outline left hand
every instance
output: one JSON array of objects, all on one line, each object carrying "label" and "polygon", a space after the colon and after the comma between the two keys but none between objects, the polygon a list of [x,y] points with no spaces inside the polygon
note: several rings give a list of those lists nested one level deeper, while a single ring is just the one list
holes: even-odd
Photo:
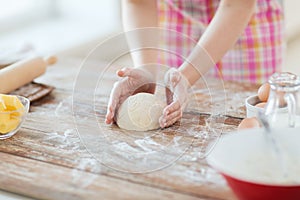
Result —
[{"label": "left hand", "polygon": [[155,91],[155,86],[156,88],[154,75],[148,71],[142,68],[124,68],[122,69],[117,71],[117,75],[122,78],[122,79],[116,82],[113,87],[110,96],[109,102],[107,108],[107,113],[105,119],[106,124],[110,124],[116,121],[115,120],[116,113],[119,107],[128,97],[137,93],[144,92],[153,94]]},{"label": "left hand", "polygon": [[161,128],[165,128],[170,126],[181,119],[183,111],[187,103],[188,97],[188,93],[189,83],[185,77],[181,74],[181,72],[176,69],[171,68],[171,69],[166,72],[165,77],[166,91],[167,103],[168,105],[164,108],[163,113],[159,120],[160,126]]}]

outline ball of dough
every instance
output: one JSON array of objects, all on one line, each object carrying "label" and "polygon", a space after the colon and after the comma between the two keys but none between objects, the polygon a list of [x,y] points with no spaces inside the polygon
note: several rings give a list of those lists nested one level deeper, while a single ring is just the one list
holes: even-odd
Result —
[{"label": "ball of dough", "polygon": [[163,112],[163,110],[166,105],[163,101],[156,96],[152,94],[146,93],[138,93],[138,94],[128,97],[119,108],[116,119],[117,124],[120,128],[128,130],[143,131],[158,129],[159,127],[159,119]]}]

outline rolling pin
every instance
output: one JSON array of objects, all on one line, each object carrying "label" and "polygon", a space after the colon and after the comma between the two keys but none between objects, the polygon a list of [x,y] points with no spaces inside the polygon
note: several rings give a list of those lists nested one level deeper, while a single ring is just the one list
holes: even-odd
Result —
[{"label": "rolling pin", "polygon": [[46,71],[47,66],[56,63],[57,60],[55,56],[51,56],[47,58],[37,57],[36,57],[25,59],[8,66],[0,70],[0,93],[5,94],[9,93],[22,86],[31,82],[31,81],[45,73]]}]

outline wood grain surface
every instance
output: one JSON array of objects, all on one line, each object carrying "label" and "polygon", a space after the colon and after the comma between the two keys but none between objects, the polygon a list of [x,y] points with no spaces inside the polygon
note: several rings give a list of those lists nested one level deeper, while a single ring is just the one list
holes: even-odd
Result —
[{"label": "wood grain surface", "polygon": [[46,85],[39,83],[31,82],[16,90],[10,93],[13,95],[16,95],[23,96],[27,98],[28,98],[31,103],[40,99],[50,94],[54,89],[54,87],[47,85]]},{"label": "wood grain surface", "polygon": [[82,66],[82,58],[61,58],[56,65],[48,69],[47,74],[35,81],[57,88],[50,94],[35,102],[31,106],[29,115],[21,129],[16,135],[9,139],[1,141],[0,150],[1,163],[0,168],[0,188],[4,190],[35,198],[48,199],[236,199],[224,179],[215,171],[207,165],[205,158],[209,150],[209,145],[218,139],[220,135],[235,130],[241,119],[245,117],[244,99],[256,92],[257,86],[232,82],[225,82],[221,84],[217,79],[209,78],[204,82],[200,82],[191,90],[191,99],[180,123],[166,129],[146,132],[132,132],[121,130],[115,125],[104,125],[104,118],[108,98],[113,84],[117,79],[114,73],[116,67],[106,68],[107,64],[94,59],[84,63],[86,67]]}]

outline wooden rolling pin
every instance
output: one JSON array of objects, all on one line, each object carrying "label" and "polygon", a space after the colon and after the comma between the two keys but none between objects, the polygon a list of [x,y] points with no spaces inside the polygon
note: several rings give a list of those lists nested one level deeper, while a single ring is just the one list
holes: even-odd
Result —
[{"label": "wooden rolling pin", "polygon": [[15,63],[0,70],[0,93],[5,94],[9,93],[22,86],[26,84],[31,82],[31,81],[45,73],[47,66],[56,63],[57,60],[55,56],[52,56],[45,59],[41,57],[39,57],[29,58]]}]

